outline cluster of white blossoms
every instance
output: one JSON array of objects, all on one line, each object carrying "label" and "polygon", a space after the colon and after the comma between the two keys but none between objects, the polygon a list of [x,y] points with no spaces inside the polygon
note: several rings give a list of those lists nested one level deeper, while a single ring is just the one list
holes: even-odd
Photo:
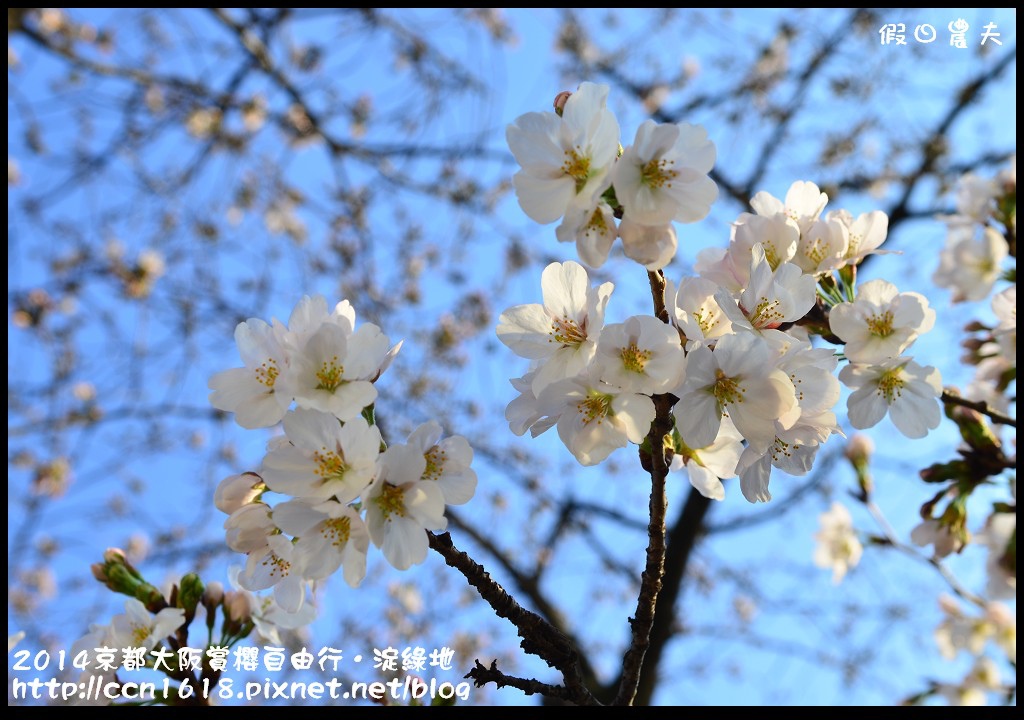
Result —
[{"label": "cluster of white blossoms", "polygon": [[[674,399],[674,467],[685,467],[695,488],[710,498],[723,499],[722,479],[739,474],[743,495],[752,502],[769,500],[769,475],[773,466],[797,476],[809,472],[820,445],[840,430],[833,409],[840,396],[839,379],[854,390],[847,407],[852,426],[870,428],[888,414],[904,435],[922,438],[940,419],[938,370],[917,365],[905,352],[916,338],[932,328],[936,317],[924,297],[879,280],[854,288],[855,266],[878,249],[887,236],[888,218],[879,210],[854,217],[843,209],[824,213],[828,198],[813,182],[795,182],[782,200],[760,191],[732,226],[729,247],[700,251],[696,276],[667,284],[668,323],[640,315],[606,327],[603,320],[613,284],[591,289],[585,268],[573,262],[549,265],[542,276],[543,304],[513,306],[500,317],[497,336],[517,354],[534,362],[526,375],[511,382],[521,395],[508,406],[506,416],[514,433],[538,435],[556,424],[562,441],[583,465],[594,465],[628,442],[642,443],[655,416],[654,395]],[[580,258],[591,267],[603,264],[615,235],[623,238],[625,254],[655,272],[671,262],[677,247],[671,221],[694,222],[706,216],[717,194],[708,174],[716,154],[702,127],[643,123],[632,146],[618,153],[618,124],[605,106],[609,88],[584,82],[576,93],[558,96],[559,113],[526,113],[507,129],[508,144],[522,168],[513,178],[521,207],[533,219],[544,224],[563,218],[556,234],[561,241],[576,239]],[[831,327],[816,328],[845,346],[847,364],[836,379],[839,358],[832,349],[813,347],[808,332],[795,325],[816,309],[831,314]]]},{"label": "cluster of white blossoms", "polygon": [[934,637],[941,654],[948,660],[952,660],[965,651],[975,659],[970,671],[958,684],[945,683],[938,686],[938,692],[954,705],[986,705],[989,692],[1005,692],[997,665],[987,653],[992,647],[1012,664],[1016,664],[1016,614],[1004,604],[997,602],[988,602],[981,610],[980,616],[966,613],[955,599],[947,594],[939,597],[939,604],[945,616],[935,631]]},{"label": "cluster of white blossoms", "polygon": [[[940,255],[939,266],[933,278],[938,285],[952,289],[954,302],[988,300],[996,321],[982,338],[969,341],[973,346],[965,361],[976,366],[975,378],[962,392],[965,398],[986,403],[993,409],[1005,414],[1012,410],[1006,391],[1009,377],[1015,377],[1016,361],[1016,294],[1015,275],[1004,275],[1004,262],[1009,256],[1008,241],[997,225],[1002,224],[1010,234],[1015,234],[1016,166],[1015,159],[994,178],[983,178],[970,173],[962,177],[957,186],[956,200],[957,214],[941,217],[949,227],[947,245]],[[996,287],[1000,280],[1011,280],[1011,285],[997,291]]]},{"label": "cluster of white blossoms", "polygon": [[386,446],[374,421],[375,383],[399,350],[375,324],[356,325],[354,308],[345,300],[329,311],[325,298],[305,296],[293,310],[288,324],[251,319],[238,325],[235,335],[245,367],[219,372],[210,379],[210,402],[218,409],[235,412],[238,423],[246,428],[269,427],[283,420],[284,435],[271,439],[259,472],[230,476],[220,483],[214,499],[218,508],[229,515],[225,523],[228,546],[249,557],[237,583],[250,592],[273,588],[276,602],[290,614],[301,610],[308,582],[325,579],[340,568],[347,583],[355,588],[365,576],[369,544],[380,548],[388,562],[401,571],[424,561],[429,546],[426,532],[446,529],[445,505],[463,504],[473,496],[477,482],[470,445],[461,435],[442,439],[442,428],[434,420],[418,427],[404,444]]},{"label": "cluster of white blossoms", "polygon": [[678,242],[672,222],[693,223],[705,218],[718,194],[717,186],[708,176],[715,162],[716,150],[703,127],[686,124],[659,124],[649,120],[638,128],[633,145],[621,150],[618,121],[606,106],[609,86],[583,82],[575,94],[562,93],[556,101],[556,112],[529,112],[507,127],[507,143],[522,169],[512,179],[521,208],[533,220],[544,225],[562,219],[555,233],[561,242],[576,242],[580,259],[592,268],[602,266],[616,237],[621,237],[625,254],[651,270],[663,268],[674,257]]},{"label": "cluster of white blossoms", "polygon": [[940,264],[933,277],[937,286],[953,289],[953,302],[974,301],[986,298],[1000,278],[1002,262],[1008,257],[1009,249],[1004,237],[991,223],[997,209],[997,201],[1011,186],[1015,197],[1016,175],[1015,157],[1010,166],[995,178],[983,178],[970,172],[962,177],[957,186],[955,214],[941,217],[948,225],[947,243],[940,255]]}]

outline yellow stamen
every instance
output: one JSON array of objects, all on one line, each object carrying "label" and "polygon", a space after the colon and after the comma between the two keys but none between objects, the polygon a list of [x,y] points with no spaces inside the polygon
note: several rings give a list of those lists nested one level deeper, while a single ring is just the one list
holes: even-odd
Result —
[{"label": "yellow stamen", "polygon": [[639,373],[643,373],[646,364],[649,360],[652,354],[650,350],[640,350],[634,342],[629,347],[621,349],[621,356],[624,368],[632,372]]},{"label": "yellow stamen", "polygon": [[734,403],[743,403],[746,389],[740,386],[738,380],[727,376],[721,369],[716,371],[716,383],[711,387],[711,392],[718,401],[721,406]]},{"label": "yellow stamen", "polygon": [[894,333],[893,322],[893,314],[890,310],[883,313],[869,317],[867,321],[867,325],[871,334],[883,338],[888,337]]},{"label": "yellow stamen", "polygon": [[565,315],[562,319],[552,318],[552,329],[549,333],[550,338],[548,342],[558,342],[562,347],[577,346],[587,339],[585,325],[582,327],[574,320]]},{"label": "yellow stamen", "polygon": [[254,370],[257,382],[264,385],[273,390],[276,380],[280,376],[280,371],[274,358],[269,358]]},{"label": "yellow stamen", "polygon": [[641,170],[641,183],[653,188],[672,187],[672,180],[678,177],[678,172],[671,169],[674,161],[663,159],[651,159]]},{"label": "yellow stamen", "polygon": [[883,395],[887,403],[891,405],[902,395],[902,389],[905,384],[903,377],[903,367],[898,367],[887,371],[882,374],[878,381],[878,394]]},{"label": "yellow stamen", "polygon": [[424,455],[426,462],[426,468],[421,479],[428,480],[438,480],[443,473],[445,464],[447,459],[446,454],[439,446],[435,445]]},{"label": "yellow stamen", "polygon": [[587,425],[596,420],[598,424],[602,423],[604,418],[611,414],[611,405],[613,396],[596,392],[592,390],[587,398],[578,402],[576,406],[577,412],[583,416],[583,424]]},{"label": "yellow stamen", "polygon": [[565,159],[562,165],[563,172],[573,178],[576,182],[576,192],[578,193],[582,190],[590,176],[590,158],[585,155],[579,145],[573,149],[564,151]]},{"label": "yellow stamen", "polygon": [[406,517],[406,510],[404,504],[404,489],[385,483],[381,495],[374,499],[381,511],[385,520],[388,520],[391,514],[395,514],[401,517]]},{"label": "yellow stamen", "polygon": [[343,515],[343,517],[325,520],[322,524],[321,534],[326,541],[336,548],[343,548],[349,539],[351,530],[351,522],[349,517]]},{"label": "yellow stamen", "polygon": [[315,389],[322,390],[326,390],[332,393],[346,381],[341,378],[344,372],[344,367],[340,364],[338,356],[334,355],[330,361],[326,361],[322,363],[320,368],[316,373],[316,377],[319,382]]}]

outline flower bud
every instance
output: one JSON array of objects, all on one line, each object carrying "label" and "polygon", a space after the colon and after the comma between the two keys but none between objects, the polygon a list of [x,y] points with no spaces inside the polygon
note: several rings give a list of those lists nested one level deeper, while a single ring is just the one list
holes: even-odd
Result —
[{"label": "flower bud", "polygon": [[160,590],[148,583],[143,582],[137,585],[133,596],[145,605],[146,609],[153,613],[157,612],[169,606]]},{"label": "flower bud", "polygon": [[223,584],[217,581],[211,581],[205,588],[201,600],[202,604],[210,611],[223,601],[225,593]]},{"label": "flower bud", "polygon": [[562,91],[554,98],[553,105],[555,112],[558,116],[562,116],[565,105],[572,93],[567,91]]},{"label": "flower bud", "polygon": [[186,612],[186,617],[193,616],[196,608],[204,592],[204,587],[202,582],[198,575],[194,573],[187,573],[181,580],[179,584],[177,600],[177,607],[184,609]]},{"label": "flower bud", "polygon": [[871,494],[873,490],[873,481],[869,468],[870,457],[874,450],[874,443],[867,435],[855,434],[846,445],[844,454],[855,470],[860,488],[862,499],[866,500]]},{"label": "flower bud", "polygon": [[262,492],[266,491],[266,487],[261,477],[251,471],[237,475],[229,476],[220,482],[215,492],[214,501],[216,507],[223,512],[230,515],[243,506],[256,500]]},{"label": "flower bud", "polygon": [[251,620],[251,608],[249,600],[244,593],[237,591],[229,591],[224,594],[223,601],[224,612],[227,619],[240,625],[247,623]]}]

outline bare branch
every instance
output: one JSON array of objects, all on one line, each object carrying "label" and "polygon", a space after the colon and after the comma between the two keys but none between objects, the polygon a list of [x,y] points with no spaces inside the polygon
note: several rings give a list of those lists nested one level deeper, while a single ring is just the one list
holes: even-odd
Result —
[{"label": "bare branch", "polygon": [[541,658],[549,665],[562,673],[571,700],[578,704],[588,705],[599,704],[583,684],[580,673],[578,653],[563,633],[538,615],[523,608],[494,580],[484,568],[454,546],[448,532],[438,535],[427,533],[431,548],[440,554],[448,565],[460,571],[469,583],[492,608],[498,616],[509,620],[517,629],[523,650]]}]

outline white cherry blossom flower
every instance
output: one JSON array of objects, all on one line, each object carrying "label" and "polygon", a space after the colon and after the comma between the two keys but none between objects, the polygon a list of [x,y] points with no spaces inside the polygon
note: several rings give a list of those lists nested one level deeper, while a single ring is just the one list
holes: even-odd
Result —
[{"label": "white cherry blossom flower", "polygon": [[235,339],[245,367],[226,370],[214,374],[209,380],[209,388],[213,391],[209,397],[210,404],[218,409],[235,413],[236,422],[247,429],[269,427],[280,421],[291,404],[293,396],[284,376],[289,366],[288,356],[273,328],[262,320],[254,318],[239,324],[235,331]]},{"label": "white cherry blossom flower", "polygon": [[941,411],[938,399],[942,392],[941,375],[935,367],[918,365],[907,357],[898,357],[875,364],[849,364],[840,371],[839,380],[854,390],[847,402],[849,420],[855,429],[864,429],[874,426],[888,413],[897,429],[909,438],[921,438],[940,424]]},{"label": "white cherry blossom flower", "polygon": [[757,450],[765,451],[775,438],[775,421],[790,411],[797,404],[793,385],[784,372],[775,368],[766,341],[751,333],[743,332],[718,339],[714,352],[704,347],[694,349],[687,357],[686,377],[676,394],[680,397],[673,410],[682,439],[690,447],[703,447],[712,443],[718,435],[723,416],[728,414],[739,431]]},{"label": "white cherry blossom flower", "polygon": [[699,345],[711,345],[719,338],[734,332],[731,320],[714,297],[720,286],[710,280],[699,277],[686,277],[681,280],[677,289],[670,287],[666,287],[666,297],[674,300],[673,315],[676,326],[682,331],[686,338],[688,351]]},{"label": "white cherry blossom flower", "polygon": [[532,371],[520,378],[510,379],[510,383],[520,394],[507,405],[505,416],[512,432],[518,436],[522,436],[529,428],[532,436],[536,437],[554,426],[557,421],[557,417],[547,417],[540,411],[540,403],[533,391],[532,383],[536,372]]},{"label": "white cherry blossom flower", "polygon": [[233,512],[223,524],[226,531],[226,543],[233,551],[247,553],[266,547],[268,537],[278,531],[270,516],[270,507],[263,503],[256,502],[243,505]]},{"label": "white cherry blossom flower", "polygon": [[873,254],[888,254],[895,251],[879,250],[879,246],[886,240],[888,228],[888,216],[882,211],[873,211],[859,215],[855,220],[847,210],[838,210],[827,213],[826,221],[836,221],[842,224],[847,230],[848,243],[846,251],[842,259],[845,265],[857,265],[867,256]]},{"label": "white cherry blossom flower", "polygon": [[814,536],[818,543],[814,555],[814,563],[819,567],[833,569],[833,584],[839,584],[849,569],[857,565],[862,554],[863,548],[853,529],[852,519],[847,509],[842,504],[835,502],[828,511],[819,516],[821,530]]},{"label": "white cherry blossom flower", "polygon": [[185,611],[180,608],[164,608],[154,615],[148,611],[141,601],[130,597],[125,603],[125,613],[114,617],[105,638],[105,644],[117,648],[126,648],[143,647],[150,651],[158,642],[171,635],[185,622]]},{"label": "white cherry blossom flower", "polygon": [[275,320],[275,330],[285,344],[294,351],[301,350],[307,342],[325,323],[335,325],[344,331],[345,335],[351,335],[355,328],[356,322],[355,310],[347,300],[342,300],[329,313],[326,298],[321,295],[310,296],[306,295],[298,302],[290,315],[287,328],[283,328]]},{"label": "white cherry blossom flower", "polygon": [[691,449],[677,437],[675,452],[670,469],[675,470],[685,469],[691,485],[705,497],[719,501],[724,499],[725,491],[722,479],[734,476],[739,458],[743,450],[742,437],[729,418],[724,417],[718,435],[713,443],[703,448]]},{"label": "white cherry blossom flower", "polygon": [[812,276],[804,274],[798,266],[787,262],[779,264],[774,271],[765,255],[763,247],[756,243],[751,250],[749,282],[738,298],[738,304],[732,300],[724,289],[717,291],[715,298],[735,326],[758,331],[777,328],[781,324],[798,320],[806,315],[816,301],[815,281]]},{"label": "white cherry blossom flower", "polygon": [[255,501],[266,488],[260,476],[251,472],[229,476],[220,482],[214,494],[214,505],[223,512],[230,515],[243,506]]},{"label": "white cherry blossom flower", "polygon": [[953,289],[953,302],[976,301],[986,297],[1001,274],[1001,263],[1009,255],[1005,238],[993,228],[986,226],[981,237],[977,239],[973,225],[950,225],[946,246],[940,254],[940,264],[932,279],[936,285]]},{"label": "white cherry blossom flower", "polygon": [[549,386],[541,399],[540,410],[546,416],[557,418],[558,436],[580,463],[585,466],[595,465],[606,459],[611,452],[632,442],[638,444],[643,442],[655,417],[655,407],[650,397],[621,390],[592,376],[584,375]]},{"label": "white cherry blossom flower", "polygon": [[370,538],[374,545],[380,548],[388,562],[399,571],[424,562],[429,546],[425,530],[443,531],[446,527],[444,494],[438,482],[421,480],[427,468],[426,458],[417,448],[405,445],[392,445],[380,457],[378,475],[373,484],[363,495],[366,512],[366,523]]},{"label": "white cherry blossom flower", "polygon": [[853,303],[840,303],[831,309],[829,319],[830,327],[833,333],[846,342],[845,353],[849,361],[857,363],[873,363],[896,357],[909,347],[918,336],[932,329],[937,315],[924,296],[913,292],[900,293],[895,285],[881,279],[876,279],[862,284]]},{"label": "white cherry blossom flower", "polygon": [[360,416],[341,424],[335,416],[316,411],[299,409],[288,414],[284,420],[285,433],[291,444],[279,444],[264,457],[261,473],[267,486],[273,491],[299,497],[316,498],[325,500],[333,497],[343,504],[355,499],[373,480],[381,439],[379,430]]},{"label": "white cherry blossom flower", "polygon": [[815,222],[819,219],[821,213],[828,201],[828,197],[814,182],[798,181],[793,183],[787,192],[784,203],[765,191],[760,191],[751,199],[750,204],[758,215],[766,217],[773,217],[780,213],[797,223],[802,235]]},{"label": "white cherry blossom flower", "polygon": [[304,556],[298,554],[293,543],[283,535],[277,534],[267,538],[267,545],[263,549],[250,552],[243,572],[239,575],[238,582],[245,590],[258,591],[273,587],[275,600],[286,612],[295,613],[301,608],[305,600]]},{"label": "white cherry blossom flower", "polygon": [[265,641],[277,646],[284,646],[279,630],[294,630],[307,626],[316,619],[316,607],[311,603],[305,601],[295,613],[289,613],[276,603],[273,595],[260,596],[242,587],[239,583],[239,577],[243,569],[236,564],[228,568],[228,578],[233,590],[225,594],[225,608],[229,605],[227,597],[232,593],[244,603],[245,611],[243,611],[254,623],[256,634]]},{"label": "white cherry blossom flower", "polygon": [[995,199],[999,193],[999,184],[993,178],[984,178],[973,173],[966,173],[957,182],[956,205],[958,214],[966,217],[977,223],[983,224],[987,222],[995,208]]},{"label": "white cherry blossom flower", "polygon": [[777,269],[780,264],[792,261],[795,257],[800,238],[800,228],[796,220],[781,212],[771,216],[765,216],[747,213],[741,213],[731,228],[730,235],[729,254],[744,271],[749,267],[750,254],[755,244],[761,244],[767,260],[772,270]]},{"label": "white cherry blossom flower", "polygon": [[596,353],[597,341],[603,325],[605,308],[614,287],[612,283],[605,283],[596,288],[590,288],[586,270],[577,263],[571,261],[564,263],[551,263],[542,273],[542,288],[544,304],[518,305],[507,310],[500,316],[497,331],[498,338],[516,354],[525,358],[544,361],[536,370],[532,383],[535,396],[539,396],[545,387],[556,381],[577,375],[587,367]]},{"label": "white cherry blossom flower", "polygon": [[617,231],[622,240],[625,255],[651,271],[662,269],[671,262],[678,248],[677,236],[673,224],[645,225],[634,222],[628,216],[623,218]]},{"label": "white cherry blossom flower", "polygon": [[376,400],[377,391],[372,383],[379,375],[383,367],[389,362],[390,342],[377,326],[368,322],[350,334],[341,326],[331,323],[324,323],[313,333],[300,352],[293,356],[289,376],[290,385],[293,389],[298,407],[330,413],[344,422],[353,419]]},{"label": "white cherry blossom flower", "polygon": [[585,264],[594,268],[602,266],[607,259],[612,245],[618,233],[613,210],[605,201],[599,201],[593,204],[583,205],[572,203],[566,212],[564,220],[556,229],[556,237],[561,242],[576,242],[578,255]]},{"label": "white cherry blossom flower", "polygon": [[998,325],[994,328],[993,333],[1002,354],[1005,359],[1015,363],[1016,353],[1016,284],[993,296],[992,309],[999,321]]},{"label": "white cherry blossom flower", "polygon": [[808,442],[802,432],[805,428],[795,427],[788,430],[779,428],[776,420],[776,435],[774,441],[762,452],[749,445],[744,449],[736,468],[740,481],[741,491],[747,501],[752,503],[763,502],[770,502],[772,498],[769,488],[772,467],[778,467],[790,475],[801,476],[810,471],[819,448],[819,443],[815,440]]},{"label": "white cherry blossom flower", "polygon": [[807,274],[816,275],[827,273],[845,264],[845,259],[849,245],[849,229],[837,219],[818,219],[802,228],[801,235],[793,261],[797,265]]},{"label": "white cherry blossom flower", "polygon": [[987,519],[984,529],[975,537],[976,541],[987,546],[988,552],[986,563],[987,580],[986,595],[994,599],[1011,599],[1016,597],[1016,574],[1009,571],[1007,567],[1006,558],[1011,539],[1013,539],[1016,529],[1016,513],[995,512]]},{"label": "white cherry blossom flower", "polygon": [[621,323],[604,326],[595,359],[596,368],[602,380],[625,391],[650,395],[668,392],[680,382],[684,371],[685,359],[676,328],[652,316],[634,316]]},{"label": "white cherry blossom flower", "polygon": [[465,437],[457,435],[442,439],[442,427],[435,421],[430,421],[421,425],[409,436],[407,444],[423,453],[427,465],[421,480],[436,482],[441,489],[446,505],[458,505],[466,503],[473,497],[477,484],[477,474],[470,466],[473,459],[473,451]]},{"label": "white cherry blossom flower", "polygon": [[565,215],[571,204],[577,201],[581,207],[590,206],[609,185],[610,171],[618,153],[619,127],[614,115],[606,107],[609,86],[585,82],[569,97],[560,116],[552,112],[532,112],[524,114],[507,127],[506,136],[509,147],[522,169],[514,175],[513,180],[518,201],[525,214],[538,223],[548,224]]},{"label": "white cherry blossom flower", "polygon": [[750,445],[744,450],[737,467],[744,496],[749,502],[768,502],[772,498],[768,488],[772,468],[776,467],[791,475],[802,476],[810,471],[820,445],[833,434],[842,434],[832,409],[840,397],[839,383],[833,374],[838,360],[830,349],[812,348],[808,342],[798,342],[778,331],[769,331],[764,335],[779,356],[776,367],[787,374],[794,388],[797,402],[791,410],[775,421],[775,438],[764,451]]},{"label": "white cherry blossom flower", "polygon": [[276,505],[272,514],[275,524],[285,532],[298,538],[294,545],[295,553],[303,558],[302,563],[305,579],[318,580],[326,578],[342,566],[345,580],[349,586],[356,587],[362,582],[366,572],[366,556],[369,544],[369,537],[364,521],[352,507],[332,500],[320,503],[300,500],[294,500]]},{"label": "white cherry blossom flower", "polygon": [[638,128],[633,145],[627,148],[615,166],[613,181],[617,198],[623,207],[625,219],[644,225],[664,225],[674,220],[683,223],[694,223],[706,217],[718,195],[717,185],[707,176],[715,162],[716,150],[703,127],[686,124],[660,124],[648,119]]},{"label": "white cherry blossom flower", "polygon": [[949,526],[940,522],[936,519],[926,519],[913,528],[910,535],[911,540],[916,546],[925,547],[929,545],[934,545],[934,558],[941,559],[955,552],[959,552],[964,546],[963,540],[950,530]]}]

